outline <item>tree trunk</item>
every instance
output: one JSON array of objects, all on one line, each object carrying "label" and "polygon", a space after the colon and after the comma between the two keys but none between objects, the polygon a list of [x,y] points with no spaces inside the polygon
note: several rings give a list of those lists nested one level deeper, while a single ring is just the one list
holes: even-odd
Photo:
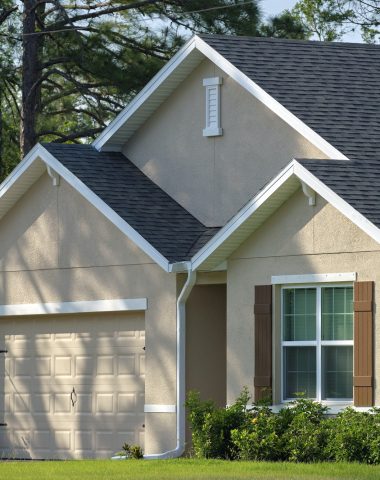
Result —
[{"label": "tree trunk", "polygon": [[23,47],[22,70],[22,97],[21,114],[20,143],[21,153],[22,157],[26,155],[36,143],[37,139],[36,131],[38,108],[40,96],[40,79],[41,73],[39,56],[42,43],[42,35],[36,35],[37,0],[24,0],[23,23]]}]

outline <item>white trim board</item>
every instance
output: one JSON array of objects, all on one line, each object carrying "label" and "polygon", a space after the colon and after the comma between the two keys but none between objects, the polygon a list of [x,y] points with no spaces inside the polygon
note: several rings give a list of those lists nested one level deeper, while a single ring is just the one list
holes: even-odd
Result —
[{"label": "white trim board", "polygon": [[352,282],[356,281],[357,276],[357,272],[351,272],[347,273],[338,273],[316,274],[294,275],[287,275],[271,276],[271,282],[273,285],[300,284],[320,283],[341,282]]},{"label": "white trim board", "polygon": [[119,299],[105,300],[83,301],[68,302],[46,303],[22,304],[4,305],[0,305],[0,316],[15,316],[38,315],[60,314],[81,313],[92,313],[130,311],[143,311],[147,310],[147,298],[136,298],[134,299]]},{"label": "white trim board", "polygon": [[[107,150],[107,143],[126,122],[128,122],[141,106],[150,99],[151,95],[172,75],[175,70],[179,69],[186,58],[196,50],[201,53],[245,89],[315,146],[330,158],[347,160],[346,156],[323,138],[287,109],[259,86],[224,57],[199,37],[193,36],[177,53],[156,75],[113,121],[106,128],[95,140],[92,144],[98,150]],[[125,142],[129,139],[125,137]]]},{"label": "white trim board", "polygon": [[172,405],[154,404],[145,404],[144,407],[144,413],[176,413],[176,404]]}]

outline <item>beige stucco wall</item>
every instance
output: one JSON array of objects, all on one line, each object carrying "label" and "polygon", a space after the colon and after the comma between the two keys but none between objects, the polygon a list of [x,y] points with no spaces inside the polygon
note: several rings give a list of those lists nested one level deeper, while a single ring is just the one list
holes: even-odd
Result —
[{"label": "beige stucco wall", "polygon": [[[380,295],[380,246],[334,208],[318,196],[316,207],[309,206],[302,192],[298,191],[255,233],[228,259],[227,288],[227,402],[232,403],[245,384],[253,391],[254,365],[254,327],[253,310],[255,285],[270,284],[272,275],[281,275],[323,273],[356,272],[358,281],[375,280],[375,304]],[[279,376],[280,372],[279,326],[280,316],[279,309],[280,289],[276,286],[274,310],[275,325],[274,346],[274,401],[278,402],[280,398]],[[380,356],[377,354],[375,362],[375,404],[380,405]],[[375,319],[375,352],[380,344],[380,313],[376,310]]]},{"label": "beige stucco wall", "polygon": [[[186,391],[194,390],[200,392],[202,400],[211,400],[221,407],[226,406],[226,284],[216,284],[206,285],[195,285],[186,303]],[[188,447],[191,443],[191,431],[187,425],[186,434],[186,443]]]},{"label": "beige stucco wall", "polygon": [[[221,226],[284,166],[295,157],[326,158],[324,154],[309,143],[299,134],[212,63],[206,59],[194,71],[158,109],[124,146],[125,155],[167,192],[207,226]],[[205,120],[205,91],[201,79],[218,75],[224,79],[221,88],[221,115],[224,134],[219,137],[202,137]]]},{"label": "beige stucco wall", "polygon": [[[146,329],[146,377],[145,402],[151,404],[175,404],[176,396],[175,370],[176,354],[176,276],[167,274],[64,181],[57,187],[53,187],[49,176],[43,175],[0,222],[0,304],[53,302],[148,297],[148,309],[145,313]],[[175,414],[146,414],[146,429],[145,444],[147,453],[155,453],[175,448]]]}]

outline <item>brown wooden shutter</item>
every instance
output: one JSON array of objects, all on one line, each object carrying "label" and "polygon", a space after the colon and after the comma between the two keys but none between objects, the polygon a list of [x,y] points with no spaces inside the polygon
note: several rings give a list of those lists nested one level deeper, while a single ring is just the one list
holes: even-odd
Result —
[{"label": "brown wooden shutter", "polygon": [[270,397],[272,393],[272,303],[272,285],[264,285],[262,286],[255,286],[255,302],[254,306],[255,326],[255,375],[254,379],[255,395],[255,401]]},{"label": "brown wooden shutter", "polygon": [[354,285],[354,405],[362,407],[367,406],[371,406],[374,404],[373,399],[373,288],[374,282],[369,281],[367,282],[355,282]]}]

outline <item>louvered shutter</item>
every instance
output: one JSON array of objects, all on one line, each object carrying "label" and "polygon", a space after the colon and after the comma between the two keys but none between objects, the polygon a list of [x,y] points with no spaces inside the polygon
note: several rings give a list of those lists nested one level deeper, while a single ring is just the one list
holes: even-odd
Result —
[{"label": "louvered shutter", "polygon": [[354,405],[362,407],[374,405],[373,396],[373,292],[374,282],[369,281],[367,282],[355,282],[354,287]]},{"label": "louvered shutter", "polygon": [[255,401],[271,396],[272,384],[272,285],[261,285],[255,287],[254,321],[255,325],[255,375],[254,379],[255,395]]}]

